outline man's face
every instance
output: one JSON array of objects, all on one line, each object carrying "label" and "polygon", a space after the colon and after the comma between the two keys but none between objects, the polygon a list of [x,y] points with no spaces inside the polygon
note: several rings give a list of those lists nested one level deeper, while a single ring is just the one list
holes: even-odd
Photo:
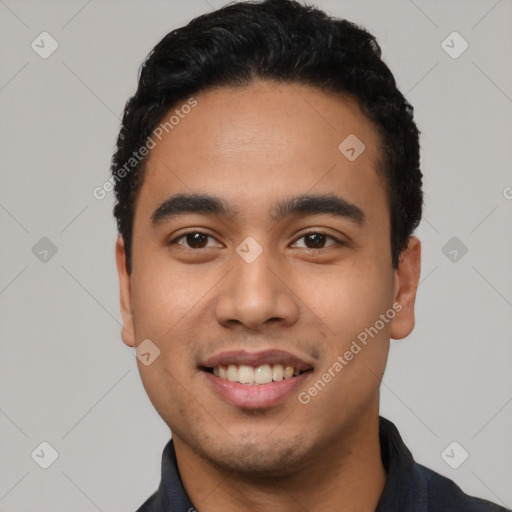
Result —
[{"label": "man's face", "polygon": [[[378,387],[385,368],[390,337],[404,337],[413,327],[411,304],[403,304],[401,314],[389,314],[396,299],[400,301],[400,276],[391,266],[389,206],[383,181],[377,173],[379,138],[352,98],[337,97],[307,86],[277,84],[261,81],[243,89],[220,88],[196,95],[197,105],[151,151],[144,180],[137,200],[133,233],[133,269],[130,277],[125,273],[121,240],[118,245],[125,344],[137,346],[148,338],[160,349],[160,355],[148,366],[139,362],[140,375],[151,402],[171,429],[176,444],[218,466],[245,472],[281,472],[303,465],[315,455],[346,445],[378,412]],[[204,194],[222,200],[230,211],[223,216],[209,211],[182,212],[160,205],[176,194]],[[310,202],[308,208],[279,216],[278,203],[301,195],[338,197],[346,203],[327,211],[325,201]],[[354,135],[365,145],[354,148],[338,148],[343,139]],[[238,365],[256,368],[255,378],[264,382],[274,373],[275,382],[251,385],[251,370]],[[303,372],[293,378],[280,378],[287,365]],[[343,357],[352,348],[353,358]]]}]

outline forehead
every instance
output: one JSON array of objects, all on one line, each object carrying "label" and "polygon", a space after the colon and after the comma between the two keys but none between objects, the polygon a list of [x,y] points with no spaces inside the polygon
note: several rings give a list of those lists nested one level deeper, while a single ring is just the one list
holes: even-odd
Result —
[{"label": "forehead", "polygon": [[[207,91],[194,96],[198,104],[186,114],[181,113],[178,123],[172,125],[151,151],[147,162],[145,176],[138,203],[156,205],[175,193],[207,193],[224,198],[239,210],[257,211],[261,214],[261,206],[284,196],[309,193],[339,193],[362,205],[378,195],[380,203],[385,195],[383,182],[377,170],[379,158],[379,138],[373,125],[360,110],[356,100],[348,96],[334,95],[309,86],[260,81],[241,88],[224,87]],[[178,103],[164,120],[181,107]]]}]

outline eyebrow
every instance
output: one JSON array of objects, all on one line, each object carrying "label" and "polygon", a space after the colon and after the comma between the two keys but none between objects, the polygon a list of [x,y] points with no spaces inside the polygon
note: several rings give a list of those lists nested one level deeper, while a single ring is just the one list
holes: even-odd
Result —
[{"label": "eyebrow", "polygon": [[[332,194],[305,194],[297,196],[290,197],[278,202],[270,211],[271,218],[277,222],[294,215],[328,215],[349,220],[360,226],[364,225],[366,218],[362,209],[353,203],[338,195]],[[225,201],[218,197],[205,194],[177,194],[170,197],[160,204],[151,217],[151,224],[155,226],[165,221],[178,216],[194,213],[229,218],[235,218],[239,212],[233,208]]]}]

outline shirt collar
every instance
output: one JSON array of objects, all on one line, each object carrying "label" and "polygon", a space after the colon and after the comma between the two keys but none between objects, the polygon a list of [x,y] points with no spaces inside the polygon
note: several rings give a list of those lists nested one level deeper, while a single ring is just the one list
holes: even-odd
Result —
[{"label": "shirt collar", "polygon": [[381,449],[381,457],[387,476],[384,489],[375,512],[389,512],[397,510],[413,510],[417,512],[427,511],[428,499],[427,487],[419,466],[415,461],[411,453],[404,443],[395,425],[385,418],[379,415],[379,437]]}]

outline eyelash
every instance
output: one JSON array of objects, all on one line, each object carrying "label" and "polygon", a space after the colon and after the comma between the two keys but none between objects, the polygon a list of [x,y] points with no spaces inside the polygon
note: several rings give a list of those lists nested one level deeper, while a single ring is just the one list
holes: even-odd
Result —
[{"label": "eyelash", "polygon": [[[337,238],[322,231],[310,231],[303,234],[295,240],[294,244],[299,240],[313,234],[323,235],[328,239],[334,240],[335,244],[332,245],[346,246],[346,243],[338,239]],[[214,238],[213,236],[196,230],[192,230],[187,232],[183,233],[176,237],[168,241],[167,245],[172,245],[177,243],[177,241],[191,234],[200,234],[205,235],[210,238]],[[332,246],[322,247],[318,249],[305,247],[308,250],[319,251],[323,249],[327,249]],[[196,251],[200,250],[204,248],[196,248],[185,247],[183,248],[188,249]]]}]

